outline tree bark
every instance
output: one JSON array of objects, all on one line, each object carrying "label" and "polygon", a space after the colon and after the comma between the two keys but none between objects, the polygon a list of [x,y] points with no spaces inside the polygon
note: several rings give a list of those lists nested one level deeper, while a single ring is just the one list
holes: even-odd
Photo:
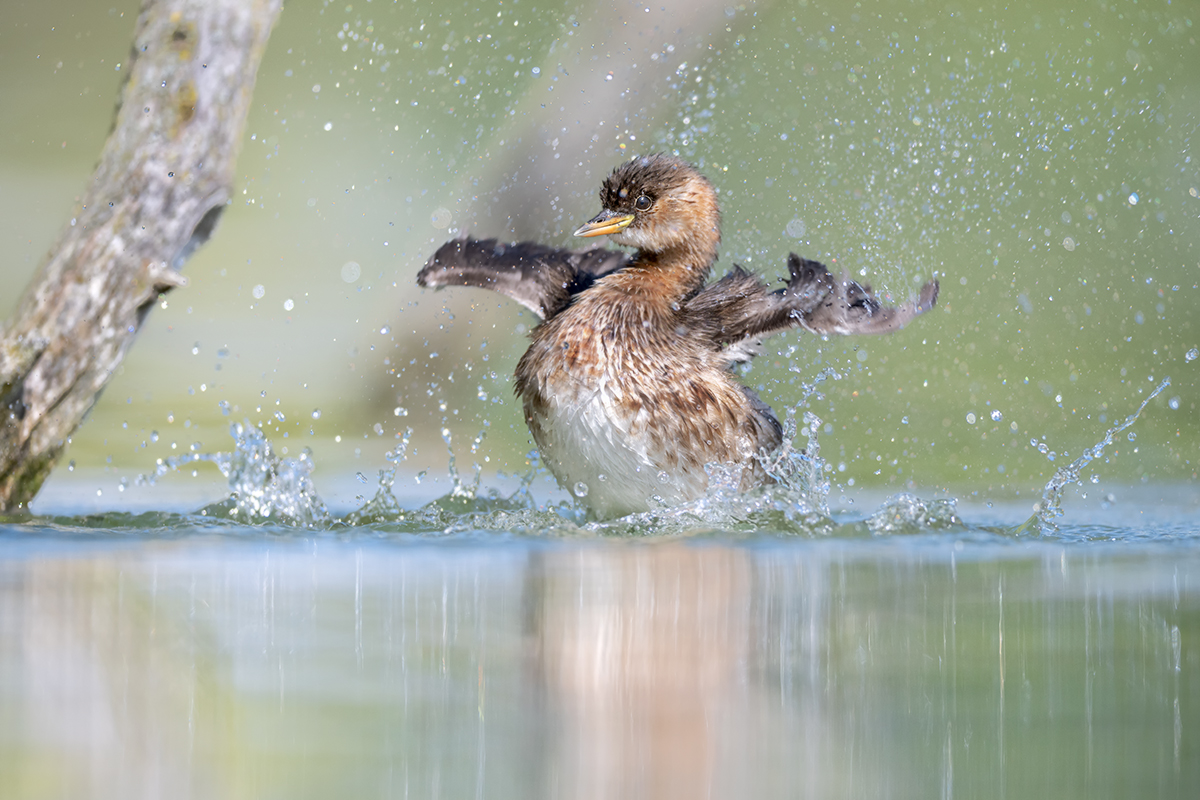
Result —
[{"label": "tree bark", "polygon": [[73,433],[119,365],[151,307],[163,293],[186,284],[179,270],[195,248],[208,238],[232,193],[235,162],[249,110],[258,67],[283,0],[144,0],[113,127],[82,200],[21,299],[14,317],[0,334],[0,513],[27,509]]}]

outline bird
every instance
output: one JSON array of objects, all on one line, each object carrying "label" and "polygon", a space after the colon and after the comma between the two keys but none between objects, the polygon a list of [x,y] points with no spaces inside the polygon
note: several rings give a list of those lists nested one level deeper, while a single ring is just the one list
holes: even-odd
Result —
[{"label": "bird", "polygon": [[601,211],[573,232],[579,238],[605,237],[633,251],[599,248],[571,250],[537,244],[462,237],[443,243],[418,273],[417,284],[423,287],[469,286],[489,289],[515,300],[541,319],[515,369],[514,387],[542,461],[563,488],[580,499],[600,521],[676,505],[700,498],[708,490],[707,464],[731,464],[744,491],[772,481],[761,463],[782,444],[782,427],[772,408],[737,378],[734,368],[756,356],[765,338],[797,327],[819,335],[892,333],[935,306],[940,285],[933,278],[904,306],[883,306],[869,287],[844,276],[836,279],[823,264],[790,253],[786,283],[775,290],[738,264],[720,279],[708,283],[720,242],[720,211],[715,187],[695,166],[674,155],[658,153],[636,157],[615,167],[600,188]]}]

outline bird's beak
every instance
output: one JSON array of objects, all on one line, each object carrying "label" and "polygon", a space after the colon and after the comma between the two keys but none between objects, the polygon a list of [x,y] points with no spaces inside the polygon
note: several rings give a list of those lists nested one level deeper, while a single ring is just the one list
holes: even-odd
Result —
[{"label": "bird's beak", "polygon": [[573,235],[581,237],[591,237],[617,233],[630,225],[636,217],[632,214],[621,214],[607,210],[603,210],[599,214],[575,231]]}]

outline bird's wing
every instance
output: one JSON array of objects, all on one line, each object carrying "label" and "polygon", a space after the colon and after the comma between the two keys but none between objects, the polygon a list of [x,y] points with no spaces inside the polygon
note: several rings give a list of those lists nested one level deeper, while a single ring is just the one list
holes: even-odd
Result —
[{"label": "bird's wing", "polygon": [[[932,309],[938,298],[939,284],[936,279],[926,282],[916,297],[901,305],[885,306],[877,299],[869,285],[860,284],[844,275],[840,280],[833,280],[833,291],[821,300],[817,306],[803,315],[801,326],[810,331],[821,334],[861,335],[890,333],[903,327],[916,317]],[[830,276],[823,266],[789,254],[789,267],[794,278],[789,284],[789,292],[797,274],[804,274],[814,263],[826,276]]]},{"label": "bird's wing", "polygon": [[935,305],[938,293],[937,280],[926,283],[917,298],[901,306],[884,306],[869,288],[845,277],[836,280],[822,264],[790,254],[788,260],[790,276],[785,287],[773,292],[756,276],[737,266],[722,278],[706,287],[688,301],[684,310],[690,327],[729,352],[731,362],[747,360],[755,354],[762,339],[792,328],[800,327],[818,334],[880,334],[897,330]]},{"label": "bird's wing", "polygon": [[502,243],[494,239],[481,240],[462,238],[447,242],[438,249],[417,275],[417,284],[424,287],[438,287],[455,285],[487,288],[512,298],[543,319],[549,319],[568,306],[573,296],[589,287],[599,278],[625,266],[629,259],[628,253],[598,248],[580,251],[558,249],[531,242]]}]

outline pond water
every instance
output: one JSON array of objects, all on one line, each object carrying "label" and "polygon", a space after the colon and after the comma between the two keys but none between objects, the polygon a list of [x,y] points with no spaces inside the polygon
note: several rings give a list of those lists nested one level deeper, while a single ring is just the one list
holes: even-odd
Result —
[{"label": "pond water", "polygon": [[1020,536],[999,523],[1011,508],[965,520],[912,521],[878,534],[844,513],[830,530],[749,533],[710,530],[634,539],[577,529],[538,532],[468,529],[452,533],[392,523],[317,531],[220,523],[195,515],[152,514],[42,518],[0,526],[0,792],[7,797],[1022,797],[1183,797],[1200,782],[1200,535],[1194,496],[1183,504],[1125,507],[1153,524],[1104,524],[1102,508],[1050,534]]},{"label": "pond water", "polygon": [[[348,513],[330,513],[311,480],[311,457],[280,458],[258,428],[235,423],[233,451],[185,458],[161,471],[212,461],[229,478],[229,494],[192,513],[105,512],[9,518],[0,531],[0,793],[17,797],[895,797],[1178,797],[1200,780],[1200,497],[1192,485],[1125,487],[1064,498],[1065,467],[1030,516],[1029,504],[963,503],[951,498],[836,496],[832,511],[815,433],[771,490],[743,494],[719,485],[694,504],[597,524],[566,499],[537,501],[531,476],[507,494],[453,477],[454,491],[425,504],[392,492],[403,453],[395,452],[374,496]],[[1075,463],[1097,458],[1129,417]],[[67,506],[71,487],[58,486],[51,500]]]}]

